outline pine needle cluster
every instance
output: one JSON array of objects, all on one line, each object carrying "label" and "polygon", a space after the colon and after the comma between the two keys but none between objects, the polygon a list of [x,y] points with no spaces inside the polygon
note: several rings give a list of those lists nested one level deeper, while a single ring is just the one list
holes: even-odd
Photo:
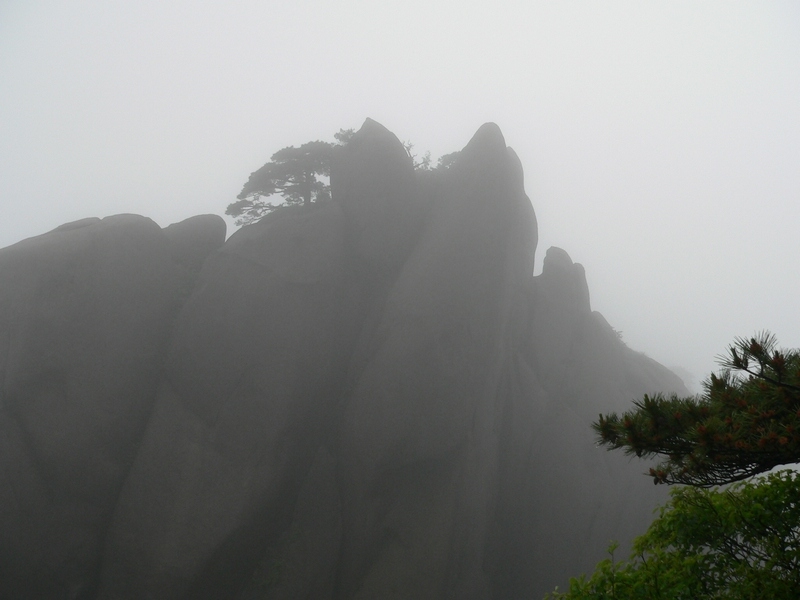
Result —
[{"label": "pine needle cluster", "polygon": [[774,336],[765,332],[750,338],[738,338],[719,360],[722,370],[704,383],[704,394],[694,397],[650,395],[634,403],[635,408],[620,415],[615,413],[601,417],[593,426],[602,445],[644,458],[656,456],[664,459],[649,471],[654,483],[679,484],[708,487],[739,481],[781,465],[800,462],[800,350],[779,350]]}]

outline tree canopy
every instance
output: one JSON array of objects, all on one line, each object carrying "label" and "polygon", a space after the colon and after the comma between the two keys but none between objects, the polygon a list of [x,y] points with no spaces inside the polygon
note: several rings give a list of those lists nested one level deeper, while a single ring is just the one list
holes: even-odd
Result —
[{"label": "tree canopy", "polygon": [[655,483],[686,484],[671,491],[671,498],[646,533],[635,540],[630,560],[615,564],[613,557],[600,563],[591,577],[572,578],[568,592],[548,594],[547,599],[560,600],[667,598],[672,599],[787,599],[800,597],[800,473],[786,470],[755,477],[781,464],[800,463],[800,350],[778,350],[774,335],[763,333],[750,338],[738,338],[720,360],[723,370],[705,383],[705,394],[691,398],[647,396],[626,413],[603,416],[593,426],[604,445],[641,457],[659,456],[663,460],[649,471]]},{"label": "tree canopy", "polygon": [[755,480],[736,483],[726,490],[683,486],[672,490],[670,500],[645,534],[635,540],[630,560],[616,563],[613,558],[614,544],[610,550],[611,557],[601,562],[591,577],[572,578],[567,593],[555,592],[546,596],[549,600],[644,599],[696,600],[701,599],[792,599],[800,597],[800,474],[786,470]]},{"label": "tree canopy", "polygon": [[[347,143],[354,133],[353,129],[339,131],[335,136],[336,142],[310,141],[298,147],[290,146],[282,149],[273,154],[269,162],[251,174],[237,198],[238,200],[227,207],[226,214],[236,217],[236,225],[242,225],[252,223],[282,205],[307,205],[317,202],[324,202],[330,198],[330,186],[329,181],[331,156],[335,146]],[[274,202],[276,195],[283,199],[278,203]]]},{"label": "tree canopy", "polygon": [[684,398],[645,395],[642,400],[634,402],[634,408],[623,414],[600,415],[599,421],[593,424],[602,444],[641,457],[659,456],[663,460],[649,471],[655,483],[679,483],[706,487],[739,481],[781,465],[800,462],[800,351],[778,349],[774,335],[763,333],[748,339],[738,338],[720,361],[723,370],[704,383],[705,392],[702,396]]},{"label": "tree canopy", "polygon": [[[298,147],[290,146],[277,151],[266,164],[251,174],[237,198],[226,210],[226,214],[233,216],[238,226],[253,223],[281,206],[306,205],[325,202],[331,198],[329,178],[332,155],[336,147],[346,145],[355,133],[353,129],[343,129],[334,135],[335,142],[311,141]],[[420,158],[413,152],[414,146],[411,142],[404,142],[403,146],[411,159],[415,170],[429,172],[449,169],[459,153],[455,152],[442,156],[435,167],[431,167],[431,157],[428,151]]]}]

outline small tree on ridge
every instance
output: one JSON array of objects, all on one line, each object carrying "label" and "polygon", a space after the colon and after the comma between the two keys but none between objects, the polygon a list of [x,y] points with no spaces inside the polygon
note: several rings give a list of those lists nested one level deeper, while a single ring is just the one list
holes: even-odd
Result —
[{"label": "small tree on ridge", "polygon": [[[335,136],[336,143],[317,141],[308,142],[298,147],[291,146],[284,148],[273,154],[269,162],[251,174],[237,198],[238,200],[227,207],[226,214],[235,216],[237,225],[245,225],[256,221],[282,205],[309,205],[330,200],[330,185],[327,179],[330,175],[330,162],[334,146],[346,144],[354,133],[352,129],[339,131]],[[283,199],[278,203],[273,202],[277,195]]]}]

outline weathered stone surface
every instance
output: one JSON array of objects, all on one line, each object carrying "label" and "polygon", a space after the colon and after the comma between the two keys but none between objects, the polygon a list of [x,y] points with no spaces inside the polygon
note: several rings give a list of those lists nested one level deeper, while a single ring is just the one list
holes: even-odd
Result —
[{"label": "weathered stone surface", "polygon": [[583,266],[573,262],[564,250],[553,247],[548,250],[544,261],[542,274],[535,278],[532,293],[533,316],[530,335],[530,364],[535,365],[540,381],[551,396],[559,398],[592,420],[602,411],[619,410],[628,407],[630,400],[655,390],[688,393],[680,379],[667,369],[644,355],[630,350],[601,314],[591,310],[588,287]]},{"label": "weathered stone surface", "polygon": [[316,457],[299,493],[290,525],[277,541],[270,544],[242,594],[240,600],[259,600],[265,598],[272,600],[322,599],[333,598],[336,583],[342,534],[342,506],[336,474],[337,468],[336,458],[324,443],[319,449]]},{"label": "weathered stone surface", "polygon": [[226,233],[226,226],[224,221],[216,215],[198,215],[168,226],[162,230],[170,243],[171,254],[176,262],[196,275],[210,253],[224,244]]},{"label": "weathered stone surface", "polygon": [[497,455],[497,406],[495,395],[505,344],[514,284],[532,270],[532,253],[526,256],[527,244],[510,244],[508,240],[532,235],[531,206],[517,178],[511,175],[515,167],[497,125],[484,125],[463,151],[441,196],[436,197],[423,235],[391,289],[379,325],[363,332],[360,342],[364,359],[350,364],[354,386],[344,410],[340,435],[342,500],[344,520],[339,598],[485,598],[490,591],[482,567],[488,512],[493,501]]},{"label": "weathered stone surface", "polygon": [[541,275],[536,278],[535,296],[531,301],[535,307],[531,335],[533,354],[531,364],[537,365],[541,378],[546,381],[552,381],[556,388],[567,379],[568,358],[584,323],[591,315],[589,292],[583,267],[579,264],[574,264],[568,254],[560,248],[552,247],[547,250]]},{"label": "weathered stone surface", "polygon": [[371,119],[367,119],[346,146],[337,148],[331,169],[331,184],[333,200],[341,205],[347,218],[348,230],[348,242],[365,263],[380,270],[392,270],[400,267],[418,238],[426,205],[417,183],[411,158],[398,138],[384,127]]},{"label": "weathered stone surface", "polygon": [[611,539],[625,540],[643,529],[660,494],[624,457],[597,449],[589,425],[599,412],[619,409],[647,391],[684,391],[680,380],[655,362],[627,348],[601,315],[591,310],[584,269],[558,248],[549,249],[541,276],[532,277],[538,227],[524,188],[521,164],[494,124],[483,125],[450,168],[416,174],[401,143],[382,126],[368,119],[349,146],[338,151],[332,173],[333,201],[323,205],[280,209],[259,223],[245,227],[224,244],[222,220],[205,214],[161,230],[148,219],[130,216],[78,221],[0,252],[0,598],[205,599],[536,598],[601,560]]},{"label": "weathered stone surface", "polygon": [[[94,588],[103,535],[125,474],[132,460],[155,395],[171,324],[190,282],[173,258],[168,237],[149,219],[128,214],[104,219],[83,219],[0,251],[0,485],[0,598],[86,598]],[[207,244],[191,258],[200,261],[212,244]]]},{"label": "weathered stone surface", "polygon": [[641,474],[647,466],[631,464],[627,457],[597,448],[590,425],[598,413],[628,408],[630,401],[657,391],[688,394],[679,378],[651,359],[626,347],[600,313],[591,311],[584,269],[559,248],[552,248],[547,251],[542,274],[534,280],[529,299],[531,311],[529,344],[521,344],[511,377],[500,472],[501,478],[497,536],[493,543],[497,550],[495,598],[541,597],[557,585],[563,589],[571,576],[592,570],[612,540],[623,542],[622,555],[633,537],[643,532],[652,517],[652,510],[665,499],[666,490],[652,487]]},{"label": "weathered stone surface", "polygon": [[178,318],[165,373],[141,448],[119,500],[106,558],[101,598],[227,598],[236,595],[266,547],[287,529],[296,497],[322,440],[322,426],[331,419],[359,314],[359,299],[348,282],[344,262],[344,216],[337,205],[283,210],[237,233],[204,266],[197,285]]}]

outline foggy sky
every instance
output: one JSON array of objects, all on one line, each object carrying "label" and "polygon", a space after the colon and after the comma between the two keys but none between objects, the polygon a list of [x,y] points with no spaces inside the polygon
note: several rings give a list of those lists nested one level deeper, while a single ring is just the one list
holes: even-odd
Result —
[{"label": "foggy sky", "polygon": [[734,337],[769,328],[785,346],[800,347],[797,294],[800,267],[800,4],[793,2],[575,2],[261,1],[3,0],[0,13],[0,248],[79,218],[128,212],[147,215],[163,226],[200,213],[222,214],[249,176],[279,148],[331,137],[340,128],[356,128],[370,116],[433,157],[462,148],[482,122],[495,121],[524,163],[527,191],[539,220],[538,270],[547,247],[558,245],[585,266],[594,310],[600,310],[630,346],[671,367],[682,366],[701,379],[715,368],[714,359]]}]

